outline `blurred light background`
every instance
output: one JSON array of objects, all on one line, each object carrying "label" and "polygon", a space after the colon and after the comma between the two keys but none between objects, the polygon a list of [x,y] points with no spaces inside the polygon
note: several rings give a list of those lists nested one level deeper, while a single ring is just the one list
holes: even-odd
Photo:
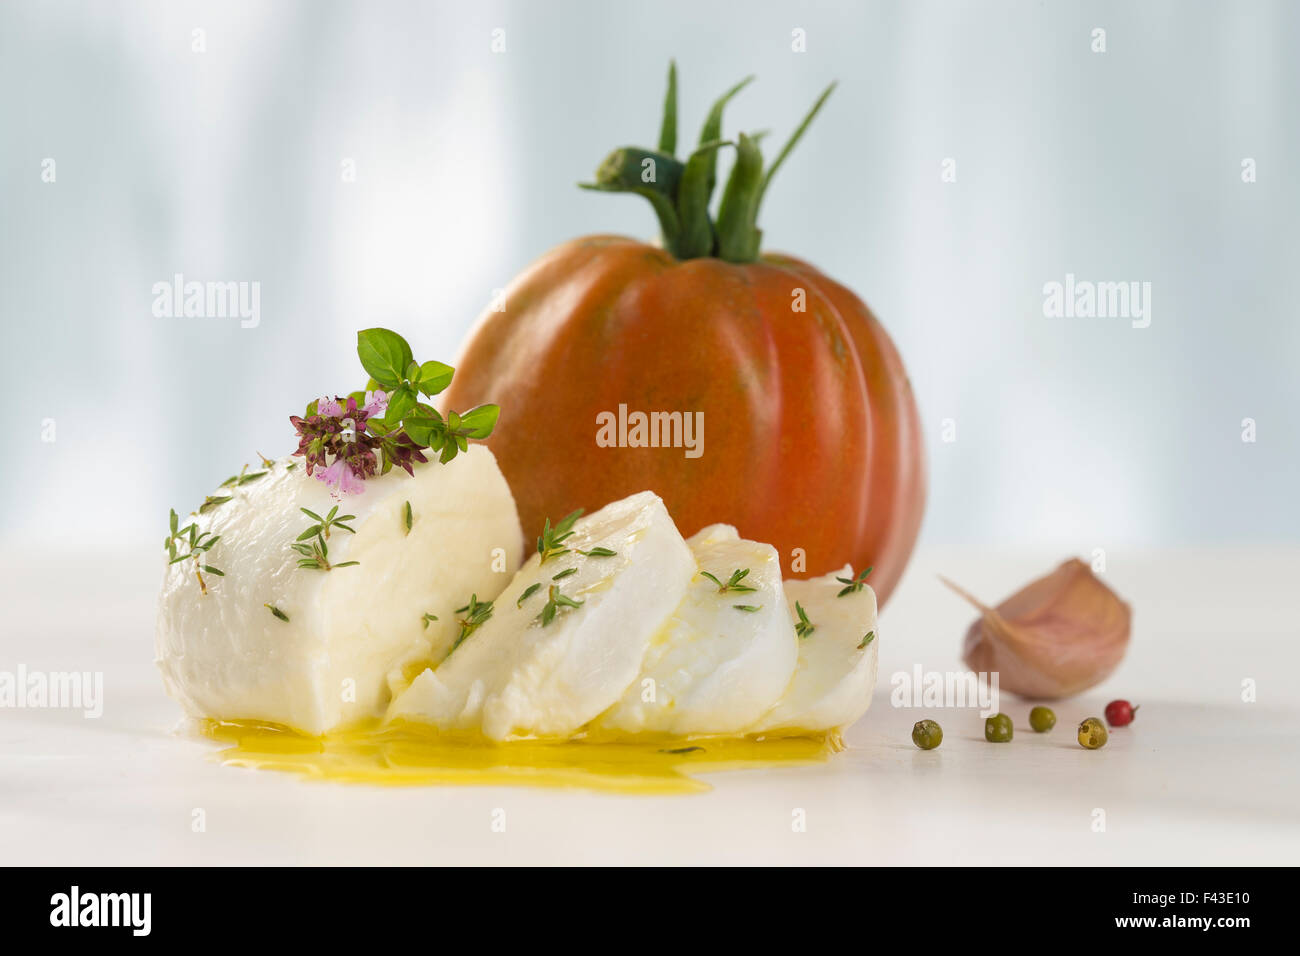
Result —
[{"label": "blurred light background", "polygon": [[[841,85],[768,194],[762,221],[768,246],[808,258],[866,298],[892,333],[909,367],[926,426],[932,490],[922,541],[997,548],[1293,542],[1300,539],[1300,316],[1300,123],[1300,5],[1280,2],[894,3],[658,2],[9,2],[0,5],[0,357],[9,392],[0,531],[8,545],[34,538],[72,550],[119,536],[140,543],[162,538],[168,506],[187,511],[240,464],[293,447],[287,417],[315,395],[356,385],[355,330],[380,323],[404,331],[420,356],[454,360],[460,340],[497,288],[555,243],[590,232],[654,233],[644,201],[576,190],[612,146],[654,142],[668,57],[679,62],[685,135],[693,139],[709,102],[741,76],[759,75],[728,112],[726,131],[770,128],[779,142],[831,78]],[[1152,283],[1151,327],[1135,330],[1126,319],[1045,319],[1042,287],[1065,278]],[[261,322],[153,317],[153,285],[179,272],[188,279],[261,283]],[[1242,442],[1244,418],[1257,422],[1257,442]],[[1243,159],[1256,161],[1257,182],[1242,182]],[[941,180],[944,159],[956,160],[956,183]],[[793,30],[806,31],[806,52],[792,52]],[[1097,27],[1106,30],[1106,53],[1091,50]],[[504,30],[505,52],[491,51],[494,29]],[[42,181],[44,160],[55,160],[55,182]],[[956,441],[943,441],[943,420],[955,422]]]}]

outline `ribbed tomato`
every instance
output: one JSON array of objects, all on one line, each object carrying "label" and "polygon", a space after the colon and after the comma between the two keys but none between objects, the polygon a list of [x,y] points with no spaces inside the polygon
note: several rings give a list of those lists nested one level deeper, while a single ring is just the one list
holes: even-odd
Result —
[{"label": "ribbed tomato", "polygon": [[[493,401],[503,409],[489,443],[511,485],[527,535],[578,507],[590,510],[643,489],[660,494],[685,535],[717,521],[734,524],[745,537],[776,544],[787,576],[816,576],[852,563],[856,569],[875,566],[869,580],[883,603],[899,579],[918,533],[925,497],[923,453],[916,404],[896,348],[865,304],[850,291],[796,258],[758,253],[757,196],[744,196],[747,161],[751,180],[766,185],[754,141],[744,135],[717,221],[693,222],[692,189],[711,182],[722,98],[700,138],[707,145],[683,163],[675,160],[667,120],[658,151],[617,150],[597,173],[598,189],[651,193],[663,228],[665,249],[616,236],[593,236],[566,243],[544,256],[508,286],[502,303],[484,313],[460,357],[444,402],[455,409]],[[611,419],[636,423],[634,413],[681,413],[661,437],[673,447],[609,447]],[[702,423],[702,434],[683,433],[686,416]],[[690,233],[706,235],[705,247],[688,248]],[[644,185],[647,156],[657,179]],[[669,104],[675,131],[675,98]]]}]

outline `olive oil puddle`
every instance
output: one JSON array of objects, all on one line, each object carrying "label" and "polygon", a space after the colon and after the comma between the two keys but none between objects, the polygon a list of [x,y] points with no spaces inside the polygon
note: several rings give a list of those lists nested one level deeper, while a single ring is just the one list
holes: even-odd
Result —
[{"label": "olive oil puddle", "polygon": [[651,741],[526,741],[497,744],[475,739],[440,736],[414,725],[367,726],[322,737],[305,736],[276,724],[207,720],[199,725],[202,735],[229,745],[214,756],[224,765],[292,773],[306,779],[387,786],[505,785],[551,788],[571,788],[631,794],[669,794],[706,792],[713,787],[694,775],[729,770],[802,766],[824,762],[839,746],[837,737],[820,734],[796,737],[762,738],[743,737],[661,738]]}]

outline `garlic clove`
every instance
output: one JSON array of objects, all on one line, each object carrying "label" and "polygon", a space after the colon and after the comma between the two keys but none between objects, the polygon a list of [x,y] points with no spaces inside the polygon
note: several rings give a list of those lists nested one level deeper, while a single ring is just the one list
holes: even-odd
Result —
[{"label": "garlic clove", "polygon": [[982,613],[965,634],[964,659],[968,667],[977,672],[999,672],[999,687],[1029,699],[1055,699],[1078,694],[1108,677],[1122,660],[1130,638],[1131,608],[1094,574],[1086,563],[1071,558],[1049,574],[1030,583],[995,607],[988,607],[947,579],[940,579]]}]

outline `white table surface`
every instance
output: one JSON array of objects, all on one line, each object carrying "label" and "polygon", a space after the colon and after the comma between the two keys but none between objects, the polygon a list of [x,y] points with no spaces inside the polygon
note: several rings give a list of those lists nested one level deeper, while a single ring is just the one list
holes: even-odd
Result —
[{"label": "white table surface", "polygon": [[[994,602],[1065,557],[922,550],[882,617],[880,685],[872,709],[847,735],[850,748],[823,766],[714,774],[709,794],[666,797],[617,796],[571,791],[471,787],[396,789],[305,782],[287,775],[222,767],[207,758],[214,744],[173,734],[180,711],[165,695],[152,664],[153,607],[162,556],[142,549],[99,562],[84,554],[52,556],[9,545],[0,557],[0,669],[103,671],[105,711],[99,720],[60,710],[0,709],[0,861],[11,864],[331,864],[742,863],[1293,864],[1300,855],[1300,716],[1295,682],[1300,658],[1300,550],[1110,553],[1106,578],[1135,607],[1135,630],[1128,657],[1115,676],[1082,699],[1057,703],[1058,727],[1052,735],[1033,735],[1024,723],[1028,707],[1007,695],[1001,708],[1017,719],[1013,744],[987,745],[977,712],[890,707],[890,675],[920,662],[926,670],[959,669],[959,644],[973,613],[934,578],[941,572]],[[1143,704],[1137,722],[1099,752],[1082,751],[1073,741],[1073,726],[1118,696]],[[924,715],[940,720],[946,734],[942,749],[924,754],[910,744],[910,726]],[[1241,681],[1256,680],[1258,701],[1242,702]],[[796,807],[806,812],[806,833],[791,829]],[[196,807],[206,814],[204,833],[190,827]],[[1106,812],[1106,832],[1092,830],[1097,807]],[[505,810],[505,833],[491,829],[497,809]]]}]

